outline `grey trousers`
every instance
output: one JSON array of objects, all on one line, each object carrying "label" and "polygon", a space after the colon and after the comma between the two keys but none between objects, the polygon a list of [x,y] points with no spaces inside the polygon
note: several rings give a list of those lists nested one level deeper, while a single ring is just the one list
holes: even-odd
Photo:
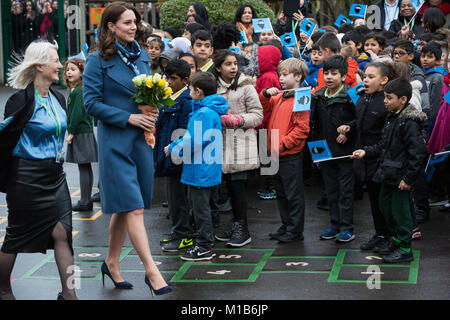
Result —
[{"label": "grey trousers", "polygon": [[191,237],[192,229],[190,225],[189,216],[189,205],[187,197],[187,186],[180,182],[180,177],[166,176],[166,191],[168,204],[169,214],[171,220],[172,226],[172,234],[175,239],[182,238],[186,238]]},{"label": "grey trousers", "polygon": [[332,229],[341,230],[347,229],[353,232],[353,212],[354,190],[354,183],[355,179],[352,167],[352,161],[344,160],[331,160],[319,164],[323,178],[325,191],[328,199],[331,224]]},{"label": "grey trousers", "polygon": [[211,192],[213,188],[211,187],[204,188],[192,186],[188,186],[188,198],[191,205],[193,211],[193,215],[197,229],[197,236],[195,240],[196,245],[204,249],[208,250],[214,247],[214,234],[210,203],[210,198]]}]

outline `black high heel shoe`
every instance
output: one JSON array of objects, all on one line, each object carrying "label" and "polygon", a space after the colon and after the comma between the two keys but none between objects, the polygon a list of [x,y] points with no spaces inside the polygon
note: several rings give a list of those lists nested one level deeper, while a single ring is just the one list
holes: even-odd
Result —
[{"label": "black high heel shoe", "polygon": [[134,286],[130,283],[126,281],[121,282],[119,283],[114,281],[105,262],[104,262],[101,267],[102,277],[103,286],[105,285],[104,282],[105,274],[111,279],[117,289],[132,289],[133,287]]},{"label": "black high heel shoe", "polygon": [[60,293],[58,293],[57,299],[58,301],[62,300],[66,300],[65,299],[63,295],[61,291]]},{"label": "black high heel shoe", "polygon": [[156,295],[161,295],[166,294],[172,291],[172,287],[170,286],[166,286],[161,288],[157,290],[154,289],[151,284],[147,276],[145,276],[145,282],[149,287],[153,298],[155,294]]}]

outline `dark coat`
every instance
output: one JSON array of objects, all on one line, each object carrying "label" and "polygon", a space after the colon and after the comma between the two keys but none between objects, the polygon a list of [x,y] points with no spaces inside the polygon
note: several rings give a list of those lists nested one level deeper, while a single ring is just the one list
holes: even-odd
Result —
[{"label": "dark coat", "polygon": [[[168,176],[177,176],[181,178],[183,168],[182,164],[176,165],[172,162],[171,157],[166,157],[164,150],[166,146],[172,143],[172,133],[177,129],[186,129],[188,123],[189,115],[192,111],[191,98],[189,89],[186,89],[175,101],[176,104],[160,111],[156,125],[156,130],[154,154],[155,164],[155,177]],[[173,139],[178,140],[178,136]]]},{"label": "dark coat", "polygon": [[[386,117],[389,113],[384,104],[384,93],[382,90],[371,95],[366,94],[359,98],[356,105],[356,128],[356,141],[355,148],[360,149],[367,146],[373,145],[379,142],[381,138],[381,133],[384,126]],[[359,160],[354,160],[354,168],[355,174],[360,181],[370,181],[375,173],[378,166],[378,158],[364,158]]]},{"label": "dark coat", "polygon": [[[4,113],[4,119],[11,117],[14,119],[0,132],[0,192],[5,192],[9,162],[11,157],[12,152],[17,144],[24,128],[34,113],[35,103],[35,93],[33,83],[30,83],[26,89],[20,90],[14,94],[7,100]],[[50,88],[51,93],[56,97],[62,108],[66,111],[66,105],[64,96],[52,88]]]},{"label": "dark coat", "polygon": [[[317,91],[313,100],[314,108],[313,123],[314,127],[312,136],[314,140],[326,140],[333,156],[334,157],[349,155],[354,151],[355,140],[356,118],[355,107],[347,92],[349,88],[348,84],[344,84],[344,87],[337,96],[328,101],[328,100],[325,96],[326,86]],[[336,143],[336,139],[339,135],[336,129],[342,125],[350,125],[351,129],[346,135],[349,140],[343,144]]]},{"label": "dark coat", "polygon": [[409,104],[398,113],[389,113],[386,119],[386,123],[382,131],[382,135],[381,139],[377,144],[363,148],[366,152],[367,158],[375,158],[379,157],[379,166],[373,178],[374,182],[398,186],[401,180],[410,185],[414,183],[419,173],[423,168],[424,159],[426,154],[426,144],[421,129],[421,123],[426,119],[426,115]]}]

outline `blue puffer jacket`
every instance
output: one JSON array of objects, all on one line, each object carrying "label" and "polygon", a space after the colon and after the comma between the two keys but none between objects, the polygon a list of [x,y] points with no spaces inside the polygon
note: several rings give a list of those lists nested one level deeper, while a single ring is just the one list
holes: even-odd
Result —
[{"label": "blue puffer jacket", "polygon": [[[161,110],[156,125],[156,130],[154,154],[155,164],[155,177],[168,176],[176,176],[181,177],[182,171],[182,165],[176,165],[171,161],[171,157],[165,157],[164,148],[172,142],[172,133],[177,129],[186,129],[188,123],[189,115],[192,110],[191,99],[189,87],[175,100],[175,105]],[[178,139],[179,136],[175,138]]]},{"label": "blue puffer jacket", "polygon": [[172,156],[177,156],[182,157],[183,163],[183,170],[181,180],[183,184],[199,187],[210,187],[215,186],[221,183],[222,171],[222,128],[220,116],[227,113],[229,106],[225,98],[218,94],[213,94],[201,100],[192,100],[192,111],[189,116],[189,120],[186,133],[182,138],[170,144],[169,151]]}]

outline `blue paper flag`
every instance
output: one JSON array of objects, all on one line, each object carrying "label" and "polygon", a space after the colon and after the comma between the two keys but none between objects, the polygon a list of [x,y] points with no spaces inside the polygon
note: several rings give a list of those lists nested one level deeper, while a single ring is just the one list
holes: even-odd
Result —
[{"label": "blue paper flag", "polygon": [[[362,83],[360,83],[352,88],[348,90],[348,94],[352,100],[355,105],[360,97],[359,91],[360,93],[363,87],[364,89],[364,83],[360,82]],[[364,92],[363,90],[362,92]]]},{"label": "blue paper flag", "polygon": [[427,177],[427,181],[430,182],[432,177],[433,176],[436,169],[434,165],[438,163],[443,162],[450,153],[450,151],[446,151],[444,152],[438,153],[431,156],[430,157],[427,164],[425,171]]},{"label": "blue paper flag", "polygon": [[312,37],[311,36],[313,32],[316,27],[316,24],[309,20],[305,18],[302,23],[300,27],[300,32],[302,32],[308,36],[308,37]]},{"label": "blue paper flag", "polygon": [[361,18],[365,19],[367,9],[367,5],[359,4],[352,4],[350,8],[349,15],[350,17],[354,17]]},{"label": "blue paper flag", "polygon": [[313,161],[314,162],[315,162],[332,158],[332,154],[330,149],[329,148],[327,143],[326,140],[317,140],[319,141],[315,141],[307,142]]},{"label": "blue paper flag", "polygon": [[241,30],[240,32],[241,38],[239,42],[243,44],[247,44],[248,42],[246,35],[244,30]]},{"label": "blue paper flag", "polygon": [[99,41],[98,36],[98,28],[96,28],[94,29],[95,37],[95,41],[98,42]]},{"label": "blue paper flag", "polygon": [[239,51],[241,50],[237,47],[229,47],[229,50],[233,51],[237,53],[241,52]]},{"label": "blue paper flag", "polygon": [[340,24],[347,23],[352,23],[352,21],[348,18],[341,14],[340,14],[336,21],[335,21],[334,25],[339,28],[342,25]]},{"label": "blue paper flag", "polygon": [[89,48],[86,42],[83,46],[83,47],[85,54],[86,58],[88,55]]},{"label": "blue paper flag", "polygon": [[77,58],[82,60],[86,61],[86,57],[83,51],[81,51],[81,52],[74,56],[72,56],[68,57],[67,61]]},{"label": "blue paper flag", "polygon": [[169,43],[173,40],[168,38],[163,38],[162,41],[163,41],[165,46],[164,50],[168,50],[172,48],[171,47],[170,48]]},{"label": "blue paper flag", "polygon": [[411,4],[415,9],[415,10],[417,13],[425,2],[425,0],[412,0],[411,3]]},{"label": "blue paper flag", "polygon": [[296,90],[295,91],[293,111],[294,112],[302,111],[306,111],[310,110],[311,104],[311,88],[304,88]]},{"label": "blue paper flag", "polygon": [[328,31],[325,29],[318,29],[318,32],[326,33]]},{"label": "blue paper flag", "polygon": [[273,31],[273,29],[270,21],[269,18],[259,18],[255,19],[252,19],[253,28],[255,33],[259,33],[267,31]]},{"label": "blue paper flag", "polygon": [[448,91],[446,95],[443,96],[445,97],[443,97],[445,101],[449,104],[450,104],[450,91]]},{"label": "blue paper flag", "polygon": [[281,41],[283,46],[288,47],[296,46],[297,44],[297,42],[296,37],[294,32],[289,32],[291,33],[287,33],[279,37]]},{"label": "blue paper flag", "polygon": [[0,131],[1,131],[8,126],[9,122],[10,124],[14,117],[15,116],[11,116],[3,120],[0,124]]}]

